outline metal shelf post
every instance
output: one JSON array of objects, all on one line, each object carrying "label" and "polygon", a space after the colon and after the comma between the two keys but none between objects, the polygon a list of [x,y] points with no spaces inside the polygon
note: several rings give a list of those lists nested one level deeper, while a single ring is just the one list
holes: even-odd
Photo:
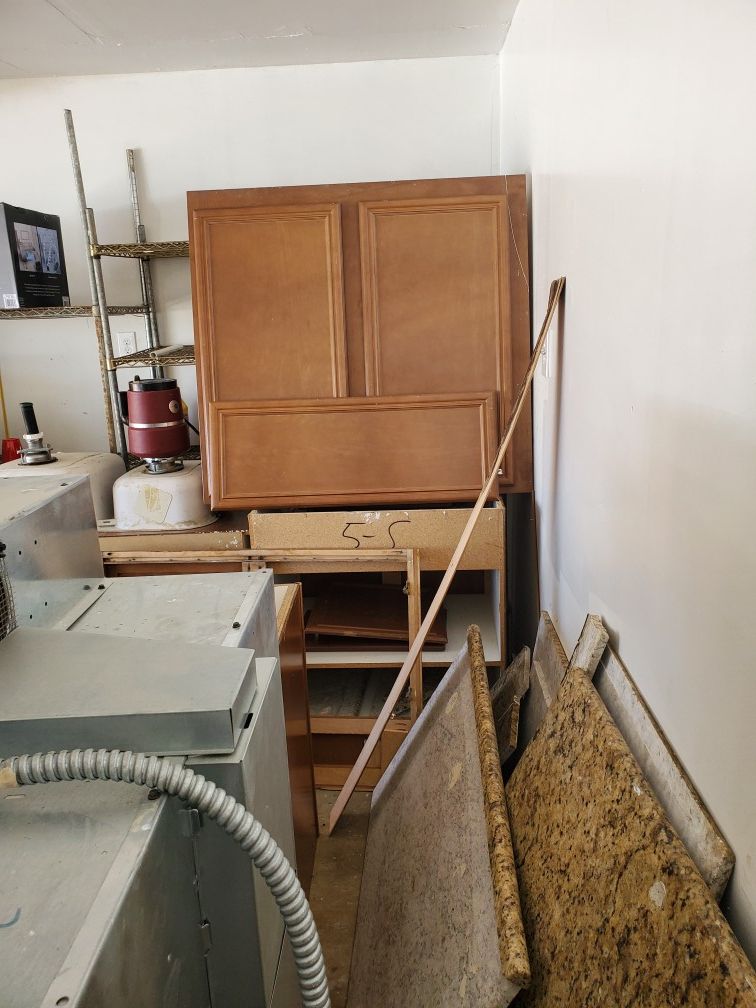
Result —
[{"label": "metal shelf post", "polygon": [[[116,433],[115,418],[118,414],[113,413],[110,377],[108,369],[108,356],[106,349],[105,326],[108,326],[108,343],[110,334],[107,315],[103,316],[99,308],[93,256],[87,254],[87,261],[93,317],[97,342],[98,356],[104,395],[107,432],[110,451],[120,453],[120,442]],[[76,191],[83,227],[87,240],[88,249],[91,244],[91,239],[85,194],[72,115],[71,110],[65,109],[64,116]]]}]

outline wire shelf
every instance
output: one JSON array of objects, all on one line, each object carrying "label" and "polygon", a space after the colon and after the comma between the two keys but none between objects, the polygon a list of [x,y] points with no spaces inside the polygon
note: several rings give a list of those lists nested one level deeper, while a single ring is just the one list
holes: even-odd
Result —
[{"label": "wire shelf", "polygon": [[[11,309],[0,309],[0,319],[37,319],[83,317],[92,317],[93,309],[91,305],[76,305],[72,306],[38,307]],[[113,316],[120,315],[143,315],[148,311],[144,305],[139,306],[108,306],[108,314]]]},{"label": "wire shelf", "polygon": [[90,246],[91,255],[97,257],[144,258],[149,259],[160,258],[189,257],[189,241],[166,241],[164,242],[122,243],[108,244],[94,244]]},{"label": "wire shelf", "polygon": [[129,355],[114,358],[113,365],[118,368],[147,367],[162,367],[195,364],[195,347],[191,345],[175,345],[156,349],[145,349]]}]

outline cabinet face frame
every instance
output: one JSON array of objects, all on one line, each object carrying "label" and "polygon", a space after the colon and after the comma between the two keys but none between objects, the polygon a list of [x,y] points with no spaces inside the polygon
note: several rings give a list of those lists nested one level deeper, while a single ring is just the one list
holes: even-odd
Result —
[{"label": "cabinet face frame", "polygon": [[[492,218],[495,259],[493,274],[494,315],[496,319],[496,332],[492,336],[496,383],[491,383],[491,391],[496,392],[500,431],[504,429],[507,419],[507,402],[513,398],[511,340],[506,338],[511,329],[509,277],[508,197],[501,195],[481,196],[451,196],[405,200],[362,201],[358,205],[360,238],[364,355],[367,396],[396,395],[401,391],[388,386],[384,378],[381,345],[381,319],[379,289],[379,246],[378,229],[381,218],[451,213],[488,213]],[[513,482],[511,451],[506,457],[502,472],[502,482]],[[458,388],[434,389],[432,393],[459,392]]]}]

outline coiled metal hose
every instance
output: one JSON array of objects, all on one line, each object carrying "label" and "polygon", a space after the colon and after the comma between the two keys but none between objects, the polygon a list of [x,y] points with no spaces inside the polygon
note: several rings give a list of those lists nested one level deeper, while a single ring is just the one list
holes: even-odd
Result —
[{"label": "coiled metal hose", "polygon": [[175,762],[130,751],[85,749],[16,756],[2,761],[0,767],[9,767],[19,783],[27,785],[68,780],[96,780],[122,781],[157,789],[180,799],[216,821],[248,854],[272,892],[284,921],[295,959],[304,1008],[331,1008],[323,956],[315,923],[307,900],[293,869],[272,837],[245,807],[212,782]]}]

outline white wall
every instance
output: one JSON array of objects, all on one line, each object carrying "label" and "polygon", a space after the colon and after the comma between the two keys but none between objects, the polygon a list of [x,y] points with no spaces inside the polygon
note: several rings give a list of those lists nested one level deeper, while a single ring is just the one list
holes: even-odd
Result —
[{"label": "white wall", "polygon": [[[498,162],[498,58],[478,57],[277,68],[8,81],[0,82],[0,118],[3,150],[0,156],[0,201],[61,215],[72,301],[85,304],[89,299],[83,236],[75,200],[62,109],[73,110],[89,204],[96,210],[100,241],[133,241],[125,164],[125,148],[138,148],[144,221],[153,240],[187,238],[185,191],[195,189],[489,174]],[[91,320],[73,319],[61,321],[0,321],[0,363],[14,431],[21,429],[17,401],[35,400],[41,426],[60,450],[106,447],[101,388]],[[188,262],[164,261],[153,266],[163,342],[192,342]],[[105,266],[108,297],[111,304],[139,303],[139,290],[135,263],[108,261]],[[185,399],[195,402],[192,368],[178,371]],[[142,319],[114,319],[113,329],[143,333]]]},{"label": "white wall", "polygon": [[756,955],[756,617],[756,134],[752,128],[756,80],[756,6],[748,0],[640,0],[631,6],[597,0],[522,0],[502,53],[502,170],[531,173],[534,319],[542,317],[549,280],[567,275],[564,333],[552,378],[538,377],[534,404],[542,605],[551,612],[569,652],[588,610],[602,614],[617,647],[733,846],[739,860],[726,904],[732,924],[753,959]]}]

